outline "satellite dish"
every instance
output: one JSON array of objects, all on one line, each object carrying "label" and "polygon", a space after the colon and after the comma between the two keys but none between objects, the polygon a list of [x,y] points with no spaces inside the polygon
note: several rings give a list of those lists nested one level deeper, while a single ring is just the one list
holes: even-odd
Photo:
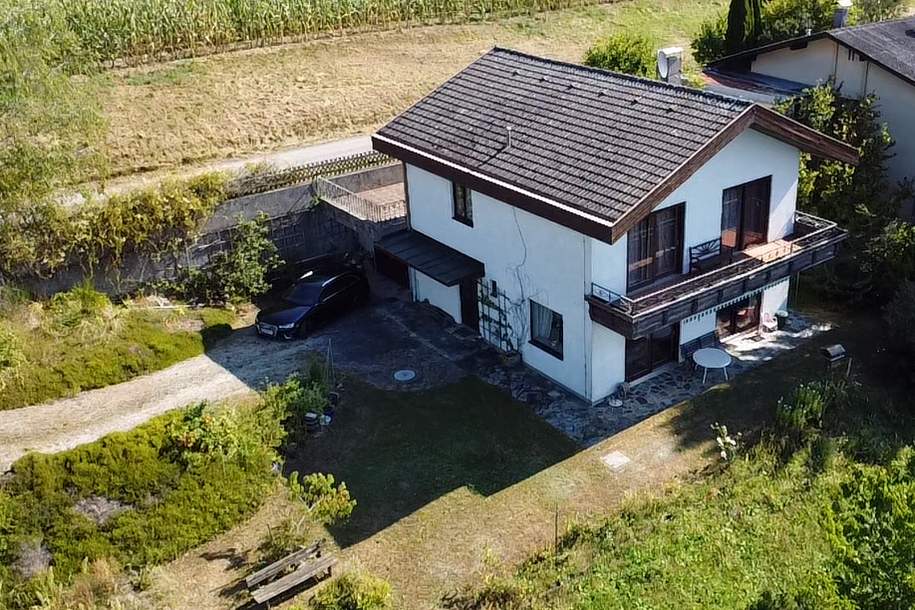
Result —
[{"label": "satellite dish", "polygon": [[668,57],[665,49],[659,49],[657,52],[657,65],[658,73],[661,79],[666,80],[668,76],[669,72],[669,66]]}]

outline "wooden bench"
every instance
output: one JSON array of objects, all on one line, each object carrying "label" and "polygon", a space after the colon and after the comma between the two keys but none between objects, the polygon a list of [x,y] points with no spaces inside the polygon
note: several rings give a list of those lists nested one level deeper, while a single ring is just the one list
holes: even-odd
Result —
[{"label": "wooden bench", "polygon": [[721,252],[721,238],[716,238],[689,248],[690,271],[707,271],[718,265]]},{"label": "wooden bench", "polygon": [[245,584],[257,604],[263,604],[314,577],[327,576],[331,574],[332,566],[338,562],[333,556],[321,557],[321,547],[323,540],[311,546],[293,553],[261,569],[245,578]]}]

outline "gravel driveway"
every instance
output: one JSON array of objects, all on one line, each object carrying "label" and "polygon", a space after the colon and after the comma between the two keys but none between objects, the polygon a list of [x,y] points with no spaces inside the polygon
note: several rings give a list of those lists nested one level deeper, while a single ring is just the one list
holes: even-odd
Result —
[{"label": "gravel driveway", "polygon": [[28,451],[57,452],[97,439],[113,431],[127,430],[159,414],[203,400],[213,401],[246,393],[263,386],[266,382],[282,380],[306,363],[309,351],[324,354],[331,345],[337,370],[350,372],[379,387],[393,387],[392,373],[399,368],[413,368],[419,375],[409,388],[421,388],[453,381],[465,374],[455,361],[472,353],[477,345],[442,332],[441,322],[429,316],[427,311],[414,305],[390,299],[353,313],[335,322],[307,340],[287,342],[272,341],[258,338],[251,327],[240,330],[205,354],[182,362],[165,369],[130,381],[40,405],[0,412],[0,472],[6,471],[14,461]]}]

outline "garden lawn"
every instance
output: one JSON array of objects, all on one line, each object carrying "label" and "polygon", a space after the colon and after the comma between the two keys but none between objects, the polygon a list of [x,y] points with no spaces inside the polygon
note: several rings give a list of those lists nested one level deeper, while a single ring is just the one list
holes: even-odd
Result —
[{"label": "garden lawn", "polygon": [[[496,44],[573,62],[581,62],[587,49],[600,37],[619,32],[635,32],[651,36],[659,46],[682,45],[688,50],[689,40],[702,21],[726,8],[727,0],[622,0],[608,4],[477,24],[435,26],[362,34],[117,71],[107,72],[107,93],[102,99],[109,130],[107,140],[114,175],[179,166],[339,138],[373,130],[402,111]],[[695,71],[695,65],[687,58],[687,68]]]},{"label": "garden lawn", "polygon": [[72,395],[82,391],[123,382],[140,375],[162,369],[180,361],[201,354],[211,342],[229,333],[236,314],[226,310],[206,309],[182,311],[126,308],[115,306],[115,319],[105,322],[103,331],[92,325],[65,329],[50,329],[29,319],[41,313],[22,308],[0,314],[0,323],[15,335],[23,359],[16,371],[5,374],[5,385],[0,392],[0,410],[32,405]]}]

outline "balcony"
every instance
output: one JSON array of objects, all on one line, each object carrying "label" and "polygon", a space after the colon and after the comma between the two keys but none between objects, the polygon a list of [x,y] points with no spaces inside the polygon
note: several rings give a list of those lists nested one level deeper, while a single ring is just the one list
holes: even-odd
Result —
[{"label": "balcony", "polygon": [[832,222],[801,212],[795,212],[795,233],[788,237],[749,248],[724,261],[717,267],[678,276],[658,286],[653,286],[629,296],[619,294],[592,283],[591,294],[586,296],[592,320],[628,338],[639,338],[656,330],[733,300],[747,293],[755,291],[834,258],[840,244],[848,234]]}]

